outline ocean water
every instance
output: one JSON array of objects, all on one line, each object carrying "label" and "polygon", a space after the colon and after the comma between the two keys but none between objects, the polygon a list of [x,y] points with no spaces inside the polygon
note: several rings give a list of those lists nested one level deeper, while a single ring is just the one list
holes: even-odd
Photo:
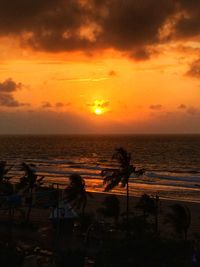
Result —
[{"label": "ocean water", "polygon": [[[55,136],[0,136],[0,160],[6,160],[8,164],[13,166],[9,175],[15,181],[23,175],[20,169],[21,162],[33,163],[39,175],[45,175],[45,183],[59,183],[61,187],[67,184],[69,175],[75,172],[81,174],[85,179],[88,190],[91,191],[103,192],[104,188],[102,182],[101,171],[106,168],[113,167],[116,163],[112,161],[112,155],[115,148],[122,146],[132,153],[132,161],[135,166],[146,170],[145,174],[139,178],[131,177],[130,182],[130,194],[138,196],[144,193],[153,195],[159,194],[161,198],[200,202],[200,135],[75,135],[71,136],[65,135]],[[125,188],[119,187],[112,191],[119,194],[125,194]]]}]

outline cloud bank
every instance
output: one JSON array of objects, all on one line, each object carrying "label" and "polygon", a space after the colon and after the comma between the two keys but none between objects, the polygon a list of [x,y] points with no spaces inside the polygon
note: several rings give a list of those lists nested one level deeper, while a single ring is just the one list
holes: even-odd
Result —
[{"label": "cloud bank", "polygon": [[125,53],[136,60],[144,60],[149,58],[156,52],[150,47],[173,40],[190,38],[199,36],[200,28],[200,2],[197,0],[158,0],[144,0],[140,1],[136,0],[60,0],[30,0],[26,1],[22,0],[1,0],[0,19],[1,17],[0,30],[0,36],[20,36],[22,43],[35,49],[52,52],[67,51],[78,51],[93,52],[97,50],[111,48]]},{"label": "cloud bank", "polygon": [[154,133],[200,133],[200,126],[199,122],[200,118],[200,110],[194,107],[190,107],[185,110],[174,112],[163,112],[151,117],[147,120],[141,120],[125,122],[121,122],[110,120],[102,121],[102,123],[93,121],[69,112],[59,112],[47,110],[43,110],[20,111],[0,112],[0,134],[9,134],[13,133],[18,134],[85,134],[91,133],[106,134],[118,133],[121,134]]}]

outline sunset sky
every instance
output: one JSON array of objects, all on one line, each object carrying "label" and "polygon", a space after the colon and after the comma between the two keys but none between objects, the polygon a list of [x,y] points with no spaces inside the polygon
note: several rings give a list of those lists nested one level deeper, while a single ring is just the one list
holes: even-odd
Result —
[{"label": "sunset sky", "polygon": [[200,133],[200,0],[62,0],[0,0],[0,134],[32,134],[98,133]]}]

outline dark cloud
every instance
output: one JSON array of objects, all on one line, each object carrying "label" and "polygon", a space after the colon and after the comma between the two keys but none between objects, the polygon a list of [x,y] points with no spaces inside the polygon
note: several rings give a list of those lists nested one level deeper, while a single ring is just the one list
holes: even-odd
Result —
[{"label": "dark cloud", "polygon": [[[17,0],[13,1],[9,0],[0,0],[1,7],[0,12],[0,36],[20,36],[22,41],[23,45],[28,45],[35,49],[54,52],[58,51],[85,51],[87,54],[99,49],[113,48],[123,52],[137,60],[146,60],[155,53],[149,48],[154,47],[162,42],[166,42],[175,38],[185,38],[199,35],[200,31],[200,0],[140,0],[142,1],[134,0],[68,0]],[[160,37],[163,31],[166,38]]]},{"label": "dark cloud", "polygon": [[102,100],[100,101],[95,101],[91,103],[87,103],[87,106],[92,107],[106,108],[109,107],[110,103],[109,101]]},{"label": "dark cloud", "polygon": [[65,1],[61,0],[53,1],[55,0],[42,0],[44,1],[36,0],[27,0],[29,1],[21,0],[15,0],[14,2],[10,0],[6,1],[2,0],[0,2],[1,6],[0,15],[1,19],[1,23],[0,30],[2,34],[13,33],[31,32],[39,34],[48,35],[46,31],[52,31],[61,27],[62,29],[73,28],[80,23],[77,17],[80,16],[81,18],[81,10],[78,1],[70,0]]},{"label": "dark cloud", "polygon": [[2,36],[9,35],[21,35],[24,42],[36,49],[50,51],[78,50],[91,51],[95,49],[108,48],[113,48],[123,51],[130,51],[131,53],[141,47],[145,47],[159,42],[159,32],[161,28],[170,15],[174,13],[176,8],[173,0],[147,0],[143,1],[131,0],[101,0],[103,1],[91,0],[84,1],[78,0],[42,0],[32,0],[26,1],[22,0],[10,1],[1,0],[0,19],[0,33]]},{"label": "dark cloud", "polygon": [[27,105],[29,104],[18,102],[20,101],[15,100],[13,96],[10,94],[1,94],[0,92],[0,106],[9,107],[18,107]]},{"label": "dark cloud", "polygon": [[178,109],[186,109],[186,105],[184,104],[180,104],[178,107]]},{"label": "dark cloud", "polygon": [[157,43],[159,39],[159,29],[162,27],[166,20],[174,11],[175,6],[171,0],[167,1],[163,0],[159,1],[153,0],[142,0],[144,1],[129,0],[125,1],[121,0],[116,1],[109,1],[108,8],[108,14],[102,22],[103,28],[103,40],[106,45],[110,45],[115,48],[119,50],[127,50],[131,51],[133,49],[138,48]]},{"label": "dark cloud", "polygon": [[154,104],[156,105],[150,105],[150,107],[149,108],[153,110],[160,110],[164,107],[163,106],[159,104]]},{"label": "dark cloud", "polygon": [[29,105],[26,103],[22,103],[18,101],[14,98],[13,93],[22,87],[22,85],[21,83],[17,83],[11,79],[10,78],[4,81],[5,82],[0,82],[0,106],[9,107],[18,107],[26,105]]},{"label": "dark cloud", "polygon": [[37,49],[52,51],[67,50],[72,50],[80,48],[84,48],[85,41],[78,36],[78,32],[84,23],[88,13],[83,6],[81,6],[78,0],[56,0],[58,1],[50,0],[30,0],[26,1],[22,0],[10,1],[0,0],[1,7],[0,12],[0,33],[2,36],[9,35],[21,35],[24,44],[28,44]]},{"label": "dark cloud", "polygon": [[42,108],[52,108],[52,104],[50,102],[46,101],[42,103]]},{"label": "dark cloud", "polygon": [[144,60],[148,60],[151,56],[151,54],[147,49],[143,48],[141,49],[139,49],[133,52],[130,56],[137,61]]},{"label": "dark cloud", "polygon": [[54,105],[59,108],[60,107],[64,107],[65,105],[65,104],[61,102],[58,102]]},{"label": "dark cloud", "polygon": [[114,77],[112,76],[117,76],[117,72],[113,70],[110,70],[108,73],[109,76]]},{"label": "dark cloud", "polygon": [[68,106],[72,105],[71,104],[70,102],[66,103],[61,102],[57,102],[55,105],[55,107],[60,108]]},{"label": "dark cloud", "polygon": [[199,59],[195,61],[190,65],[190,67],[188,71],[187,71],[186,75],[191,76],[196,78],[200,78],[200,59]]},{"label": "dark cloud", "polygon": [[[179,113],[185,114],[185,116],[200,116],[200,109],[194,106],[187,106],[184,104],[180,104],[177,108],[180,110],[176,113],[178,114]],[[159,115],[167,115],[173,112],[167,112],[163,110],[160,109],[162,109],[162,106],[160,105],[152,105],[150,108],[157,110],[161,110],[161,111],[160,113],[159,111]],[[181,109],[184,112],[180,112]]]},{"label": "dark cloud", "polygon": [[185,111],[190,115],[200,115],[200,110],[197,108],[192,106],[190,107]]},{"label": "dark cloud", "polygon": [[0,82],[0,93],[10,93],[15,91],[21,87],[22,85],[21,83],[17,83],[13,81],[13,80],[9,78],[10,79],[5,80],[4,82]]},{"label": "dark cloud", "polygon": [[151,57],[159,53],[159,51],[154,48],[148,47],[142,47],[140,48],[139,48],[135,50],[131,53],[129,54],[129,58],[130,57],[137,61],[142,61],[150,59]]},{"label": "dark cloud", "polygon": [[198,36],[200,32],[200,1],[198,0],[180,0],[176,2],[180,3],[179,4],[179,12],[182,12],[182,14],[179,19],[177,24],[175,26],[175,32],[178,36],[183,37],[191,37]]},{"label": "dark cloud", "polygon": [[66,103],[60,102],[56,102],[58,103],[53,104],[47,101],[45,101],[43,102],[41,107],[45,109],[56,107],[56,108],[60,108],[68,106],[71,104],[70,102]]},{"label": "dark cloud", "polygon": [[109,101],[105,101],[100,104],[98,105],[103,108],[109,107],[110,103]]}]

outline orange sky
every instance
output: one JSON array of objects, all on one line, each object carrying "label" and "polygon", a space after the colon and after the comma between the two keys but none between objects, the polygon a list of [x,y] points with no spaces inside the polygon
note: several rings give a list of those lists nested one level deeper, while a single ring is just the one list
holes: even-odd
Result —
[{"label": "orange sky", "polygon": [[[191,6],[180,0],[179,7],[173,7],[173,0],[165,13],[156,1],[150,0],[140,5],[127,1],[127,6],[118,6],[119,2],[114,1],[103,1],[101,6],[97,0],[80,1],[76,0],[64,1],[57,1],[59,17],[55,14],[53,1],[48,5],[40,6],[39,1],[26,6],[19,0],[19,12],[28,12],[30,16],[34,14],[36,22],[29,21],[25,13],[22,14],[22,22],[17,16],[16,25],[12,24],[0,26],[0,120],[1,126],[0,133],[168,133],[200,133],[200,41],[198,33],[191,27],[189,33],[180,27],[193,18],[193,25],[200,13],[196,15],[194,11],[198,4],[192,0]],[[151,9],[152,5],[163,12],[155,22]],[[86,25],[80,18],[80,10],[85,12],[88,20]],[[15,16],[8,7],[2,6],[11,18]],[[123,9],[129,19],[126,24],[121,13]],[[97,10],[97,4],[101,14],[101,20],[94,15]],[[66,9],[62,19],[60,12],[63,5]],[[57,35],[62,27],[62,41]],[[74,6],[79,8],[77,12],[79,16],[74,13]],[[43,22],[44,13],[48,22]],[[25,20],[27,28],[21,26]],[[52,37],[55,30],[56,39]],[[70,20],[66,20],[67,13]],[[109,25],[105,27],[108,19]],[[146,14],[143,20],[140,18]],[[178,16],[183,13],[187,15]]]}]

